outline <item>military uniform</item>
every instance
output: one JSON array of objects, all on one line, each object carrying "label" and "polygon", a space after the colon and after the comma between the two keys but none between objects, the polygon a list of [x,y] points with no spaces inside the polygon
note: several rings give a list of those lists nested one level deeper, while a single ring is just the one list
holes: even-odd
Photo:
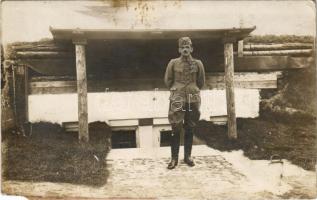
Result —
[{"label": "military uniform", "polygon": [[172,159],[178,159],[179,148],[180,142],[180,133],[184,127],[185,130],[184,147],[184,157],[190,157],[193,139],[193,129],[198,121],[200,116],[200,111],[199,111],[201,102],[200,93],[200,89],[204,86],[205,80],[205,74],[204,67],[201,61],[193,58],[191,56],[185,57],[181,57],[173,59],[169,62],[167,67],[164,79],[166,85],[170,90],[170,100],[168,116],[169,121],[172,127],[171,146]]}]

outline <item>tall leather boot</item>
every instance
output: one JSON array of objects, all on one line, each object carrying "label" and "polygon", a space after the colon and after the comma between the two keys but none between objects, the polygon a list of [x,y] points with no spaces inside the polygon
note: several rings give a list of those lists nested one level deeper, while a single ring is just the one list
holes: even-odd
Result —
[{"label": "tall leather boot", "polygon": [[180,143],[180,133],[181,129],[180,128],[176,126],[172,126],[172,133],[170,138],[171,146],[171,162],[169,163],[167,168],[169,169],[173,169],[177,166],[178,162],[179,149]]},{"label": "tall leather boot", "polygon": [[184,147],[184,162],[188,165],[192,167],[193,166],[195,166],[195,164],[192,158],[191,159],[191,155],[193,140],[193,128],[189,127],[186,127],[185,130]]}]

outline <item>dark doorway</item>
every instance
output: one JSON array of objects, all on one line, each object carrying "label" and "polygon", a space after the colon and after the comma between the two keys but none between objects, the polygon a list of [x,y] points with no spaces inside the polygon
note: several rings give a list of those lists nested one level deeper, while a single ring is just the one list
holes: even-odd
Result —
[{"label": "dark doorway", "polygon": [[[170,146],[170,139],[172,131],[170,130],[168,131],[161,131],[160,134],[160,147],[169,146]],[[180,136],[180,145],[184,145],[183,138],[183,133],[181,133]]]},{"label": "dark doorway", "polygon": [[111,144],[113,149],[124,148],[136,148],[136,134],[135,130],[123,130],[119,131],[112,131]]},{"label": "dark doorway", "polygon": [[160,147],[169,146],[170,146],[170,141],[171,131],[161,131],[160,134]]}]

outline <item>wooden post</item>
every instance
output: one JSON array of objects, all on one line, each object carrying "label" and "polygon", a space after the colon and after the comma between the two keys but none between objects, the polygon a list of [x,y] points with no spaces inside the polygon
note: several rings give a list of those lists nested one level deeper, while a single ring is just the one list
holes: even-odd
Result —
[{"label": "wooden post", "polygon": [[229,139],[237,139],[237,134],[236,115],[235,110],[234,89],[234,67],[233,46],[233,41],[227,40],[225,40],[224,47],[225,74],[226,97],[227,103],[228,126],[228,135]]},{"label": "wooden post", "polygon": [[75,44],[76,60],[77,85],[78,101],[78,119],[79,127],[78,125],[79,131],[79,141],[86,142],[90,141],[89,140],[88,123],[88,113],[87,92],[87,86],[86,65],[86,59],[85,50],[86,40],[83,39],[79,40],[77,39],[72,41]]},{"label": "wooden post", "polygon": [[243,51],[244,45],[243,44],[243,40],[239,40],[238,43],[238,57],[243,57]]},{"label": "wooden post", "polygon": [[28,103],[29,87],[29,70],[27,66],[25,66],[25,75],[24,79],[25,83],[24,84],[25,90],[24,95],[25,93],[25,123],[28,123],[29,121],[29,110]]},{"label": "wooden post", "polygon": [[15,96],[15,87],[14,89],[15,82],[13,82],[15,79],[14,71],[13,66],[14,62],[12,61],[4,60],[3,63],[2,73],[3,77],[3,83],[4,83],[1,96],[3,105],[1,112],[1,116],[2,130],[7,130],[11,128],[18,127],[17,120]]},{"label": "wooden post", "polygon": [[25,125],[27,124],[28,120],[28,71],[28,67],[24,65],[15,65],[17,66],[12,66],[13,74],[13,101],[14,111],[15,115],[16,125],[19,131],[24,135],[25,135]]}]

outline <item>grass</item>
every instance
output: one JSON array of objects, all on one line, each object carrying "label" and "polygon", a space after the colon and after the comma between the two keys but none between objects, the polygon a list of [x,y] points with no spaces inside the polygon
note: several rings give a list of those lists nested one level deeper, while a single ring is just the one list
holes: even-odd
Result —
[{"label": "grass", "polygon": [[105,123],[98,122],[89,124],[90,134],[90,143],[78,143],[77,133],[66,133],[59,125],[47,123],[38,123],[32,125],[32,135],[24,136],[14,131],[8,132],[4,134],[2,139],[3,167],[3,178],[7,180],[17,180],[37,182],[44,181],[55,182],[59,182],[97,186],[104,185],[107,181],[108,173],[107,168],[106,157],[109,150],[111,131]]},{"label": "grass", "polygon": [[315,144],[316,134],[315,136],[316,128],[316,124],[310,122],[299,124],[290,121],[289,123],[276,122],[273,118],[269,120],[267,119],[237,119],[238,139],[234,141],[230,141],[227,136],[227,127],[225,126],[214,125],[213,123],[205,121],[200,121],[196,131],[196,136],[206,142],[208,146],[223,151],[228,151],[241,149],[245,152],[243,154],[251,159],[264,159],[269,160],[272,155],[278,155],[283,159],[288,159],[293,163],[307,170],[315,170],[316,156],[315,154],[317,149]]}]

